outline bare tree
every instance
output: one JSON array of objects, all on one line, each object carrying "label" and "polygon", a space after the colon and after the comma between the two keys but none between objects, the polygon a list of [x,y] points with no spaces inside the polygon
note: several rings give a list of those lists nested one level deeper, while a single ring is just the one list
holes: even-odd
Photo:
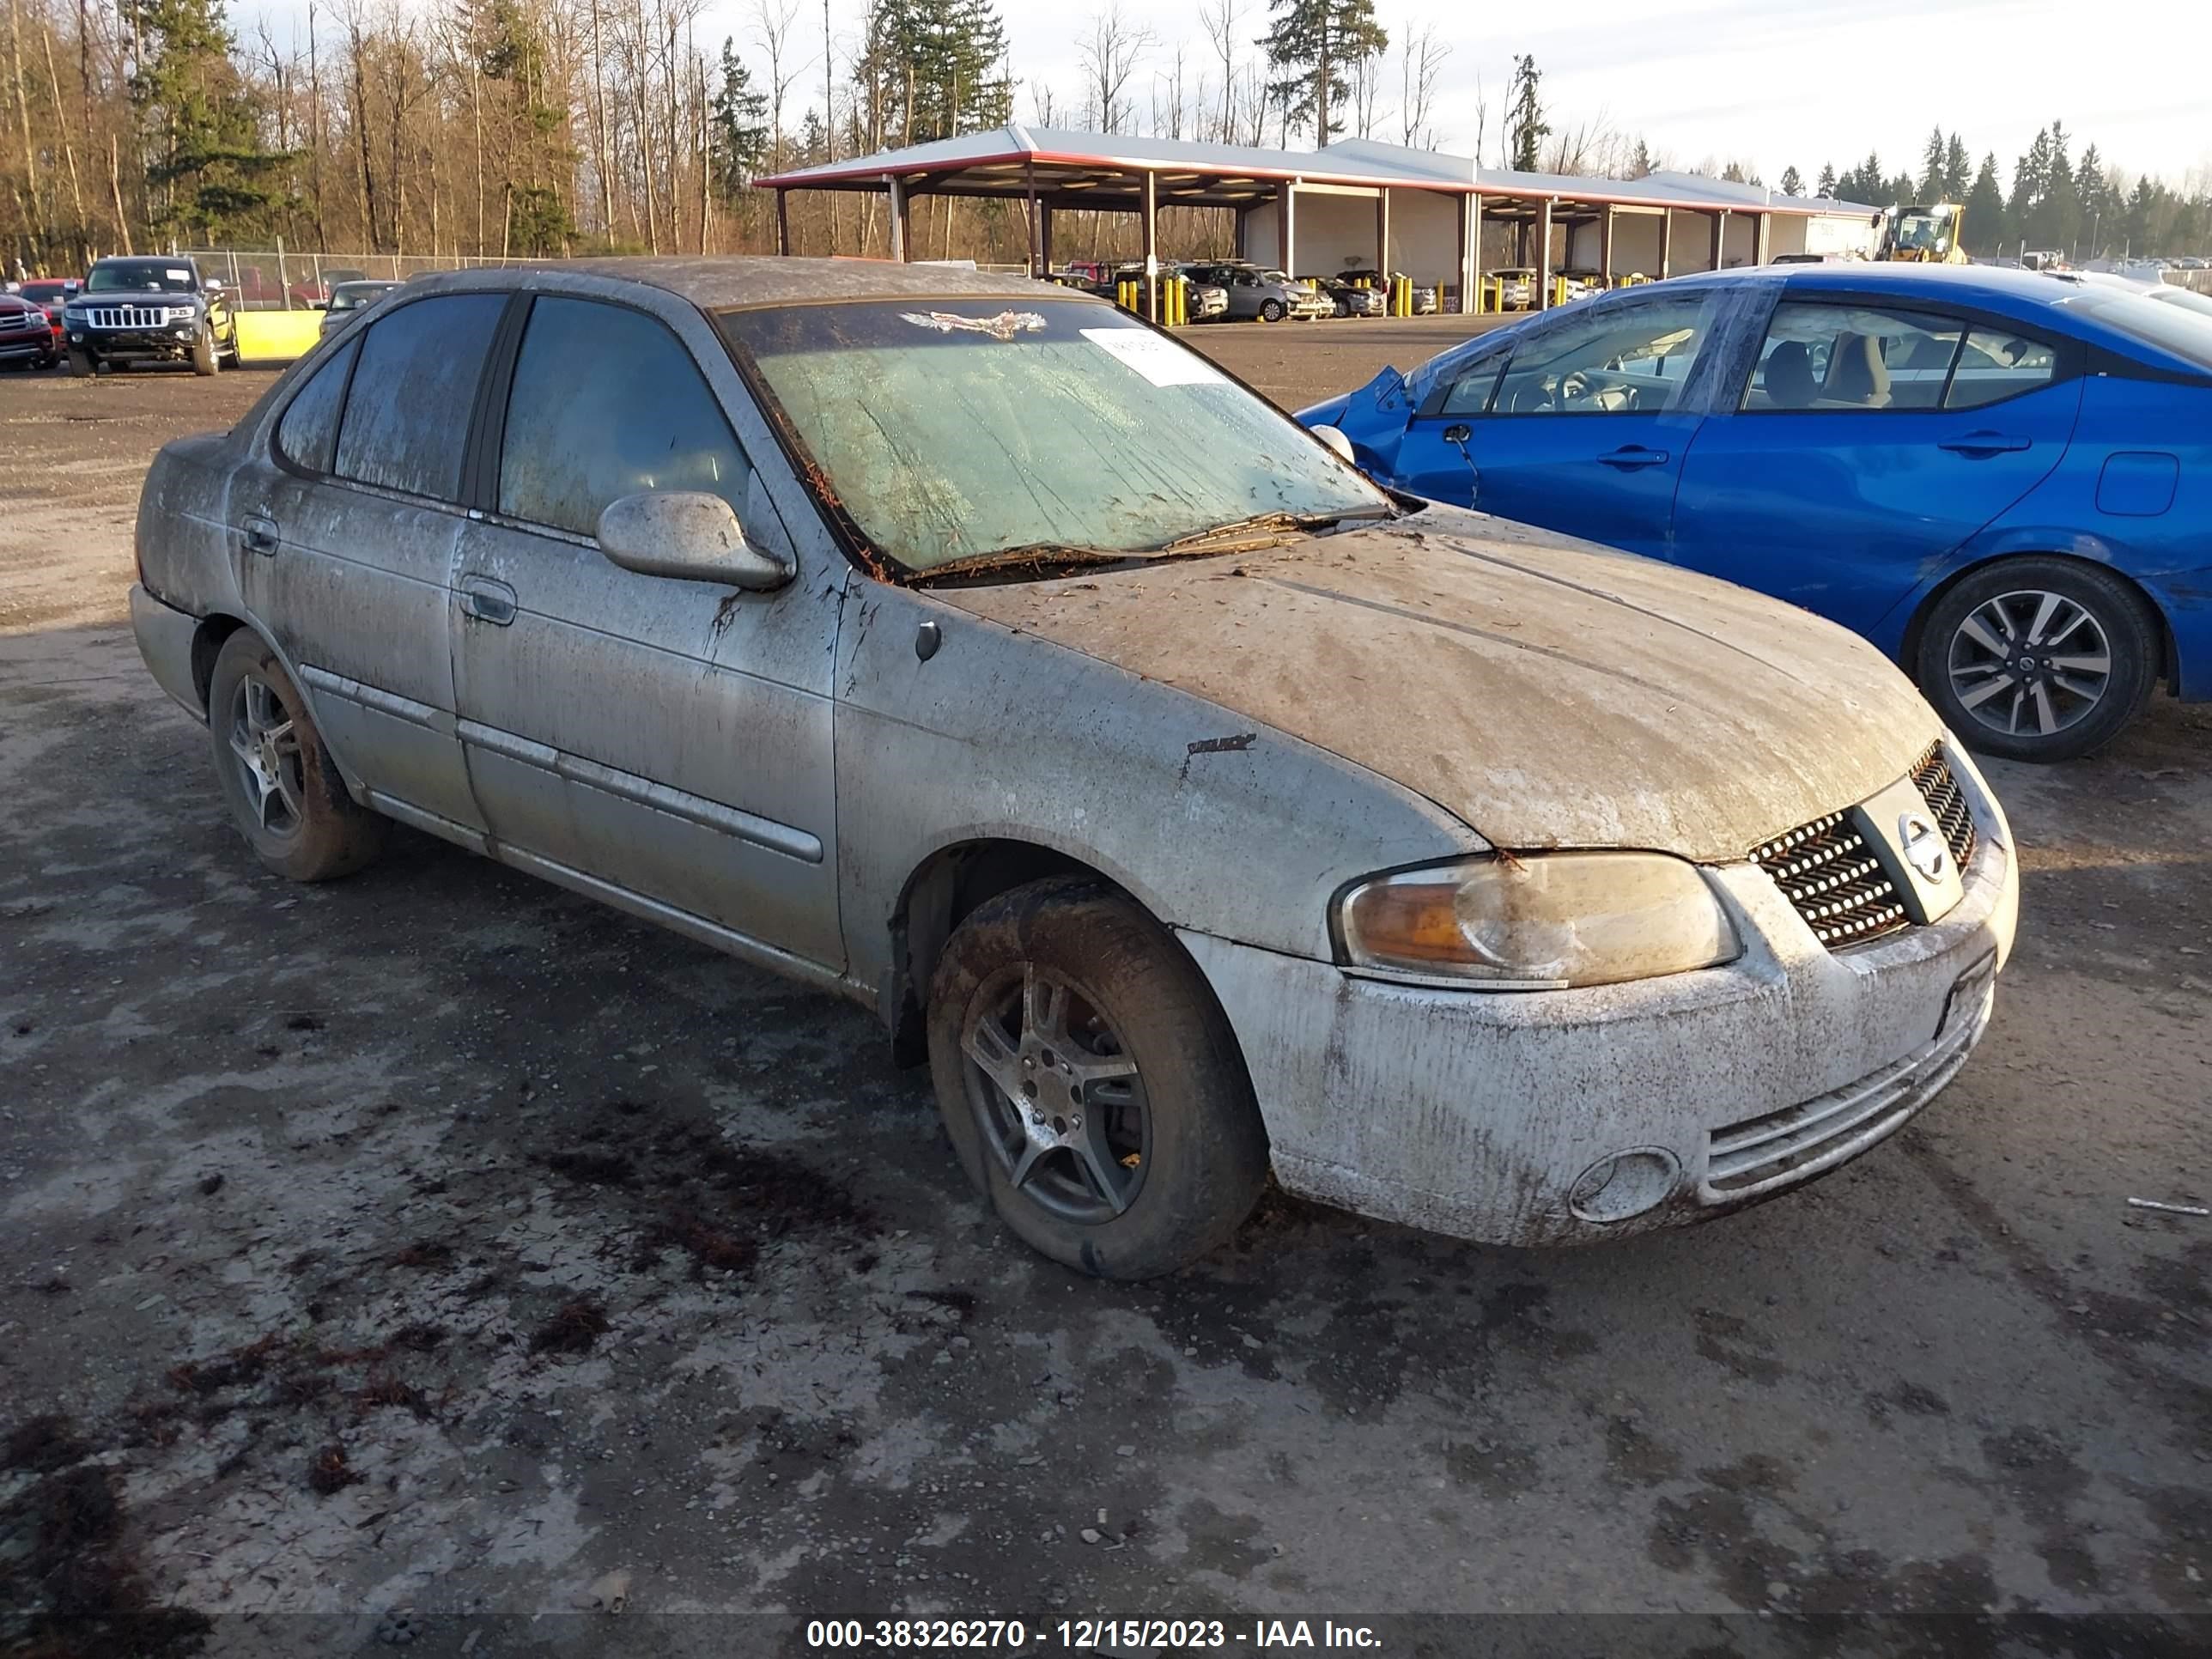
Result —
[{"label": "bare tree", "polygon": [[1236,111],[1238,36],[1237,0],[1217,0],[1217,3],[1200,5],[1201,25],[1222,65],[1221,106],[1215,136],[1220,143],[1237,143]]},{"label": "bare tree", "polygon": [[[1401,142],[1408,148],[1434,149],[1437,144],[1431,114],[1443,62],[1451,49],[1439,41],[1433,23],[1415,30],[1410,22],[1400,31],[1401,93]],[[1476,78],[1475,130],[1479,147],[1485,112],[1480,76]]]},{"label": "bare tree", "polygon": [[1088,36],[1078,40],[1078,54],[1084,65],[1086,90],[1086,116],[1099,131],[1120,133],[1133,114],[1127,88],[1145,53],[1157,43],[1152,30],[1133,24],[1122,13],[1119,0],[1113,0],[1107,9],[1092,18]]},{"label": "bare tree", "polygon": [[1153,134],[1177,141],[1186,137],[1185,125],[1189,103],[1186,85],[1187,45],[1178,41],[1167,73],[1154,72],[1152,85],[1152,126]]},{"label": "bare tree", "polygon": [[793,34],[799,14],[799,0],[754,0],[754,37],[769,59],[765,90],[769,100],[772,154],[781,159],[784,151],[783,112],[791,88],[811,62],[796,62]]}]

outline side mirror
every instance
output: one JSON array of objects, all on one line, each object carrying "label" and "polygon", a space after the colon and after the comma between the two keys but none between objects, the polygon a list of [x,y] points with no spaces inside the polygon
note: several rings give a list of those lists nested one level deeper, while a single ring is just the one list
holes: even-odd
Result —
[{"label": "side mirror", "polygon": [[1314,436],[1346,465],[1357,466],[1353,448],[1348,437],[1339,427],[1328,424],[1322,424],[1310,428]]},{"label": "side mirror", "polygon": [[772,591],[789,582],[796,574],[793,565],[747,542],[734,510],[722,497],[701,491],[640,492],[617,499],[603,511],[596,536],[603,554],[614,564],[638,574],[713,583],[748,591]]}]

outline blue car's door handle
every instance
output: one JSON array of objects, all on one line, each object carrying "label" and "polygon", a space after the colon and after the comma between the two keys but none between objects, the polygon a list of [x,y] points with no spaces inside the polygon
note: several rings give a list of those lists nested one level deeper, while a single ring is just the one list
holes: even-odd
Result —
[{"label": "blue car's door handle", "polygon": [[1668,452],[1635,445],[1628,445],[1597,458],[1601,463],[1621,470],[1631,470],[1665,465],[1669,459]]},{"label": "blue car's door handle", "polygon": [[2024,451],[2031,447],[2031,441],[2023,437],[2009,436],[1991,431],[1978,431],[1958,439],[1942,442],[1938,447],[1948,452],[1971,457],[1982,457],[2004,453]]}]

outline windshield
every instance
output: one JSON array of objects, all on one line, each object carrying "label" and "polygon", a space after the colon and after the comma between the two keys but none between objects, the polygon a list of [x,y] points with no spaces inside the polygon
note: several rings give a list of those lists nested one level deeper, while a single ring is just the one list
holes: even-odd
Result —
[{"label": "windshield", "polygon": [[1912,250],[1941,251],[1948,245],[1949,215],[1928,210],[1901,212],[1896,222],[1895,240],[1899,246]]},{"label": "windshield", "polygon": [[1184,346],[1103,305],[1039,296],[1018,302],[931,300],[763,308],[720,313],[724,331],[752,357],[832,496],[878,550],[915,573],[1011,550],[1059,547],[1141,555],[1217,526],[1263,514],[1328,517],[1389,513],[1389,500],[1281,414]]},{"label": "windshield", "polygon": [[188,295],[196,289],[191,268],[159,260],[103,261],[93,268],[85,284],[87,291],[165,291]]},{"label": "windshield", "polygon": [[2142,343],[2180,358],[2202,369],[2212,370],[2212,314],[2178,304],[2163,303],[2148,295],[2102,288],[2085,289],[2060,302]]}]

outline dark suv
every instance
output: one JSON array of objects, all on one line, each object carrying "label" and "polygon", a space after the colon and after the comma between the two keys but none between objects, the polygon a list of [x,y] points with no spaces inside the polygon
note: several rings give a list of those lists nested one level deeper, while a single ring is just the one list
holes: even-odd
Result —
[{"label": "dark suv", "polygon": [[103,258],[94,264],[80,292],[70,299],[64,309],[65,346],[71,373],[86,376],[113,365],[132,362],[189,362],[197,374],[215,374],[226,359],[237,362],[236,322],[220,283],[204,278],[190,258],[155,256]]}]

